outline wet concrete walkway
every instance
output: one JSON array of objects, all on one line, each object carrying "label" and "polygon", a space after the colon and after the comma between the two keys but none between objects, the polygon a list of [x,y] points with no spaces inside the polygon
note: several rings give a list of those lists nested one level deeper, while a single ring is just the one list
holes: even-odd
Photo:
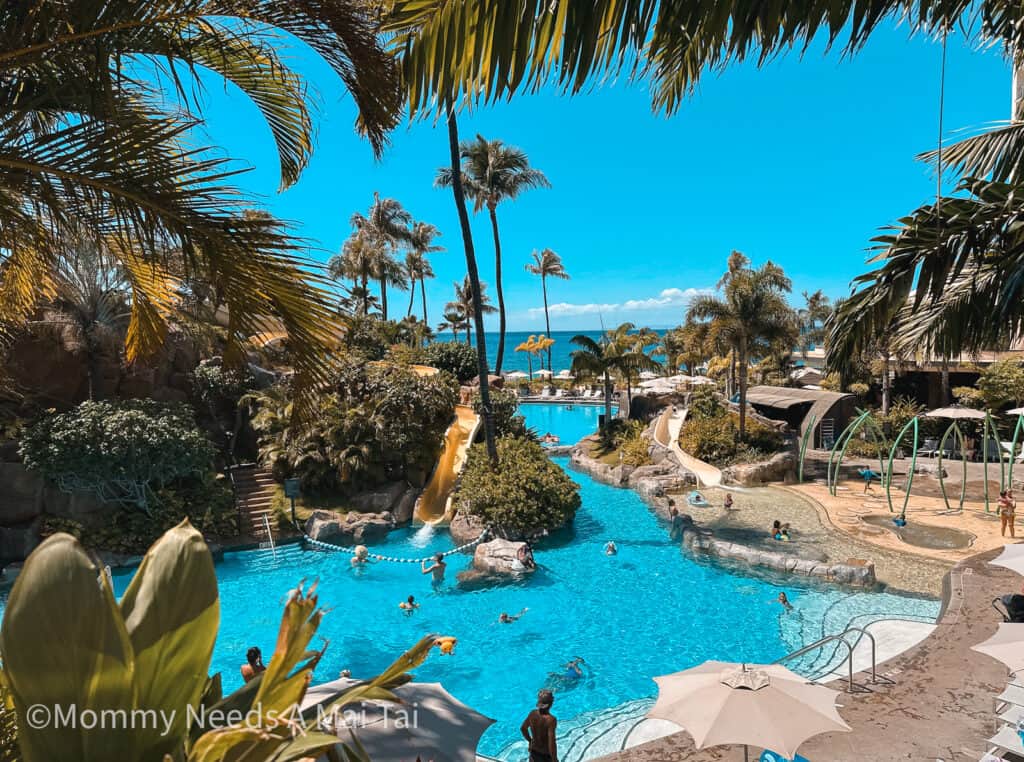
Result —
[{"label": "wet concrete walkway", "polygon": [[[840,712],[853,732],[823,735],[806,742],[799,753],[813,762],[882,762],[901,760],[954,762],[977,761],[985,750],[985,740],[997,730],[993,697],[1001,692],[1009,676],[1003,664],[969,649],[995,632],[1001,619],[990,606],[992,598],[1021,589],[1022,579],[1017,574],[985,563],[1000,551],[990,551],[958,563],[949,574],[947,605],[933,634],[919,645],[878,667],[880,675],[893,683],[868,685],[869,674],[859,673],[858,681],[867,691],[839,696]],[[645,762],[742,760],[742,747],[720,747],[697,752],[688,733],[679,733],[608,756],[605,760]],[[842,681],[833,686],[844,689]]]}]

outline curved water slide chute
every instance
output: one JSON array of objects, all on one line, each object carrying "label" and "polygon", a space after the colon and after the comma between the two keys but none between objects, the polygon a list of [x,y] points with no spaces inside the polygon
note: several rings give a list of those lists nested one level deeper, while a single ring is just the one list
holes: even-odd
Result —
[{"label": "curved water slide chute", "polygon": [[678,443],[679,436],[687,415],[688,410],[674,410],[670,407],[665,410],[656,425],[654,435],[657,442],[661,445],[667,447],[682,467],[692,472],[696,477],[700,486],[707,487],[716,487],[721,485],[722,479],[722,472],[714,466],[696,458],[682,450]]},{"label": "curved water slide chute", "polygon": [[454,513],[454,506],[451,497],[467,458],[469,448],[480,429],[481,419],[469,405],[457,405],[455,409],[456,417],[446,432],[442,452],[430,480],[415,505],[413,520],[415,524],[441,525],[449,523]]}]

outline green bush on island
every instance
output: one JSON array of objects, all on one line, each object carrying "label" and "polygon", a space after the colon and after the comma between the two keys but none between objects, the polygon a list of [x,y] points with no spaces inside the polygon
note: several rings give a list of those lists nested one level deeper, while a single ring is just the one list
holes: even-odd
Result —
[{"label": "green bush on island", "polygon": [[333,391],[319,394],[314,401],[316,415],[306,425],[294,426],[290,388],[281,384],[255,396],[257,410],[252,422],[259,438],[260,461],[271,468],[279,479],[291,476],[301,478],[303,489],[314,493],[339,491],[353,492],[417,474],[428,474],[435,462],[457,401],[457,389],[448,375],[420,376],[407,367],[387,364],[370,364],[352,359],[342,362],[332,383]]},{"label": "green bush on island", "polygon": [[[518,398],[514,391],[494,388],[490,390],[490,403],[497,437],[507,436],[528,437],[533,433],[528,430],[524,417],[518,413]],[[483,408],[478,391],[473,394],[473,409],[479,415],[483,415]]]},{"label": "green bush on island", "polygon": [[452,375],[461,383],[466,383],[478,375],[477,352],[469,343],[457,341],[451,342],[437,342],[429,344],[424,350],[423,355],[425,364],[435,367]]},{"label": "green bush on island", "polygon": [[618,452],[621,463],[633,466],[641,466],[649,463],[649,441],[642,436],[646,426],[639,421],[615,418],[599,431],[598,447],[599,453],[604,462],[608,462],[607,458],[611,456],[614,463],[614,453]]},{"label": "green bush on island", "polygon": [[509,536],[519,536],[546,529],[550,530],[562,527],[571,521],[581,504],[578,485],[558,466],[550,460],[539,444],[522,438],[504,437],[497,441],[499,465],[493,468],[483,445],[472,446],[455,498],[461,510],[478,517],[487,525]]},{"label": "green bush on island", "polygon": [[679,444],[682,449],[699,459],[722,465],[739,460],[747,460],[770,456],[782,446],[782,436],[777,430],[760,422],[752,417],[748,417],[746,436],[742,442],[739,438],[738,415],[725,407],[711,388],[703,386],[693,390],[688,416],[679,438]]},{"label": "green bush on island", "polygon": [[46,414],[25,430],[20,441],[20,454],[27,468],[37,471],[66,491],[89,491],[102,499],[148,510],[158,491],[185,478],[203,477],[212,471],[214,451],[210,443],[197,428],[191,408],[181,403],[162,403],[150,400],[88,401],[67,412]]}]

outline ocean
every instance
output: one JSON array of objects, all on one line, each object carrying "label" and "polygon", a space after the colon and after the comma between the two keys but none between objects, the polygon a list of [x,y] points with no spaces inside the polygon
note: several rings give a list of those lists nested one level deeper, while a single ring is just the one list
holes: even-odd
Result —
[{"label": "ocean", "polygon": [[[553,372],[557,374],[560,370],[570,368],[571,362],[570,353],[578,348],[570,340],[577,335],[585,335],[597,341],[602,337],[602,331],[596,331],[552,331],[551,337],[556,341],[551,348]],[[523,352],[516,352],[515,347],[524,342],[532,335],[537,335],[538,331],[506,331],[505,352],[502,368],[503,372],[518,370],[525,373],[529,371],[527,354]],[[498,332],[486,332],[486,339],[488,363],[494,370],[497,351],[498,339]],[[450,332],[437,335],[437,341],[452,341]],[[541,367],[538,361],[540,357],[534,356],[533,361],[533,371],[537,370]],[[546,368],[546,357],[543,364]]]}]

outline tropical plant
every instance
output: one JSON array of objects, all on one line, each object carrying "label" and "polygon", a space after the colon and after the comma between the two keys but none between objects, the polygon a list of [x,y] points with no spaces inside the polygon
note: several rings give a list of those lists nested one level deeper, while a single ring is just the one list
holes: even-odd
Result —
[{"label": "tropical plant", "polygon": [[574,376],[581,379],[594,378],[602,381],[604,389],[605,425],[610,425],[612,420],[611,409],[611,399],[613,391],[612,374],[617,372],[625,375],[637,371],[659,367],[657,363],[642,352],[624,349],[625,338],[635,327],[629,323],[623,323],[612,332],[603,334],[600,341],[596,341],[589,336],[579,335],[573,337],[570,342],[580,348],[571,353],[571,371]]},{"label": "tropical plant", "polygon": [[747,258],[735,251],[730,258],[729,270],[718,285],[722,296],[699,295],[691,303],[687,313],[687,319],[711,321],[727,338],[735,353],[738,369],[739,391],[739,424],[738,433],[741,439],[746,436],[746,398],[748,383],[748,371],[751,354],[758,346],[794,337],[795,315],[783,297],[791,288],[791,283],[780,268],[769,261],[760,268],[750,268]]},{"label": "tropical plant", "polygon": [[1024,369],[1018,361],[1011,359],[1005,359],[994,362],[982,370],[976,384],[984,399],[986,407],[991,410],[996,411],[1011,403],[1015,406],[1020,406],[1024,401]]},{"label": "tropical plant", "polygon": [[438,324],[437,328],[439,332],[450,330],[452,333],[453,341],[458,342],[458,332],[462,330],[466,330],[466,344],[470,347],[469,320],[462,307],[462,306],[453,302],[449,302],[445,307],[443,314],[444,320]]},{"label": "tropical plant", "polygon": [[522,352],[526,354],[528,361],[529,376],[532,381],[533,376],[532,363],[534,355],[543,355],[545,351],[550,352],[550,347],[554,345],[555,340],[545,336],[530,335],[526,340],[515,347],[515,352]]},{"label": "tropical plant", "polygon": [[408,314],[411,315],[415,296],[415,283],[419,282],[422,307],[423,324],[428,324],[427,300],[425,290],[425,280],[436,276],[426,255],[445,251],[444,247],[438,246],[433,243],[434,239],[441,235],[440,231],[433,225],[423,222],[415,222],[411,227],[409,237],[409,250],[406,256],[406,274],[412,286]]},{"label": "tropical plant", "polygon": [[833,312],[833,307],[830,300],[820,288],[813,293],[801,292],[806,305],[797,311],[800,330],[800,350],[802,355],[805,359],[809,351],[813,348],[823,345],[827,334],[826,325]]},{"label": "tropical plant", "polygon": [[660,343],[660,337],[648,328],[637,329],[633,323],[625,322],[605,334],[607,345],[605,350],[614,367],[625,379],[627,398],[627,411],[631,412],[633,374],[643,371],[658,372],[663,368],[645,351],[647,347]]},{"label": "tropical plant", "polygon": [[[475,295],[468,275],[461,285],[457,282],[453,283],[455,297],[453,301],[448,302],[445,306],[446,313],[450,310],[465,316],[465,326],[467,333],[467,341],[472,343],[472,323],[477,322],[477,332],[482,331],[482,321],[476,321],[478,303],[482,314],[492,314],[497,312],[486,292],[487,283],[478,283],[479,299]],[[479,340],[484,341],[484,334],[479,334]]]},{"label": "tropical plant", "polygon": [[[499,336],[494,373],[501,375],[506,327],[506,317],[503,288],[501,244],[496,210],[499,203],[516,198],[527,189],[550,187],[550,183],[542,172],[529,166],[528,156],[521,149],[506,145],[500,140],[490,141],[478,134],[474,141],[466,141],[460,144],[461,168],[461,181],[466,197],[473,202],[475,213],[487,208],[490,217],[495,253],[495,282],[499,319]],[[437,171],[436,187],[452,188],[453,168],[443,167]]]},{"label": "tropical plant", "polygon": [[[569,280],[570,276],[567,272],[559,255],[550,249],[546,248],[539,252],[533,251],[531,255],[533,261],[525,266],[527,271],[541,278],[546,330],[546,335],[551,336],[547,288],[546,283],[548,278],[553,278],[565,280]],[[553,371],[551,364],[551,352],[549,347],[547,355],[549,370]]]},{"label": "tropical plant", "polygon": [[475,351],[471,345],[464,342],[455,341],[451,342],[435,342],[426,346],[424,353],[424,362],[429,365],[452,374],[460,384],[468,382],[476,375],[476,356]]},{"label": "tropical plant", "polygon": [[370,313],[371,300],[376,301],[369,288],[369,280],[374,267],[374,263],[377,256],[377,244],[366,231],[361,229],[355,231],[346,239],[339,254],[334,255],[328,262],[327,267],[328,275],[335,280],[349,279],[353,281],[353,285],[348,294],[348,305],[351,311],[364,317]]},{"label": "tropical plant", "polygon": [[[84,234],[105,245],[133,290],[124,352],[131,363],[160,349],[171,321],[199,287],[215,290],[229,317],[228,358],[242,358],[246,339],[276,321],[294,340],[294,365],[302,379],[324,378],[334,323],[333,304],[315,265],[300,254],[300,242],[270,215],[245,215],[248,199],[229,186],[232,169],[196,142],[193,126],[202,121],[198,70],[207,69],[238,86],[259,107],[275,139],[281,163],[282,186],[293,184],[310,158],[313,126],[304,83],[284,62],[273,45],[283,31],[309,44],[345,83],[359,107],[359,125],[379,152],[399,116],[401,93],[394,60],[379,46],[373,21],[363,5],[350,2],[300,4],[271,0],[205,0],[95,3],[73,0],[57,3],[5,3],[0,6],[0,25],[4,38],[0,75],[0,183],[5,201],[0,244],[0,332],[24,323],[41,301],[53,296],[67,233]],[[172,92],[159,91],[168,82]]]},{"label": "tropical plant", "polygon": [[[201,535],[184,521],[150,547],[123,596],[117,601],[109,578],[73,537],[61,533],[48,538],[29,556],[8,597],[2,627],[3,684],[14,704],[18,749],[25,762],[54,762],[70,758],[87,762],[173,758],[196,762],[238,758],[284,762],[317,756],[338,743],[337,737],[310,727],[313,717],[298,710],[323,651],[307,651],[325,612],[319,608],[314,587],[304,591],[301,585],[288,595],[273,655],[266,670],[230,696],[221,696],[219,675],[207,678],[220,619],[217,583],[212,557]],[[409,680],[407,671],[423,662],[440,639],[428,635],[379,676],[329,696],[314,709],[322,716],[364,699],[398,701],[391,690]],[[74,710],[78,717],[104,717],[113,711],[133,719],[132,723],[88,722],[41,724],[32,712],[37,706]],[[160,721],[140,721],[143,716],[159,717]],[[215,728],[218,716],[226,718],[225,724]]]},{"label": "tropical plant", "polygon": [[239,404],[242,398],[256,387],[256,380],[249,368],[227,368],[222,363],[208,360],[200,362],[190,375],[193,401],[205,409],[211,422],[221,437],[221,448],[227,462],[231,463],[234,455],[237,439],[243,424],[243,415],[245,407]]},{"label": "tropical plant", "polygon": [[[525,418],[520,414],[518,397],[513,391],[506,389],[495,389],[491,391],[491,407],[494,418],[497,437],[530,437],[531,435],[526,425]],[[478,415],[483,415],[482,402],[478,393],[473,395],[473,406]]]},{"label": "tropical plant", "polygon": [[580,506],[579,486],[558,466],[552,462],[539,444],[520,437],[503,437],[497,441],[499,457],[497,468],[492,466],[484,449],[478,445],[471,448],[454,500],[460,511],[480,517],[486,525],[493,528],[501,535],[509,537],[523,537],[561,528],[571,522]]},{"label": "tropical plant", "polygon": [[19,452],[27,468],[36,470],[66,492],[91,491],[101,499],[139,507],[147,511],[155,490],[180,478],[206,475],[213,469],[213,447],[196,427],[191,408],[181,403],[162,403],[151,400],[130,400],[121,402],[87,401],[64,413],[51,412],[34,422],[22,435]]}]

